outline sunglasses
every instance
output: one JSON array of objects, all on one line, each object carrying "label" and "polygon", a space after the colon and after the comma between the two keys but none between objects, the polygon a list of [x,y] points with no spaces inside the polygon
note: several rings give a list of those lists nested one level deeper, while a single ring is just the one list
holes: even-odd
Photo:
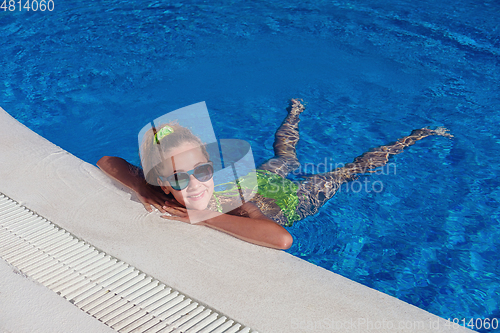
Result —
[{"label": "sunglasses", "polygon": [[179,191],[183,190],[189,185],[190,179],[190,175],[194,175],[197,180],[201,182],[206,182],[213,178],[214,171],[212,162],[208,161],[210,162],[199,165],[193,169],[186,172],[179,172],[167,177],[159,176],[160,180],[163,182],[167,181],[174,190]]}]

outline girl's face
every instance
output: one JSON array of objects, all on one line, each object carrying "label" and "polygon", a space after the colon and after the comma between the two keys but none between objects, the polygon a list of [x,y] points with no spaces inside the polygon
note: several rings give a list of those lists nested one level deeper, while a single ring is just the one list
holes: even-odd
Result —
[{"label": "girl's face", "polygon": [[[213,178],[205,182],[201,182],[192,175],[190,175],[190,180],[187,187],[179,191],[172,188],[168,181],[162,182],[158,179],[159,184],[165,193],[172,193],[174,197],[180,204],[189,209],[205,210],[214,192],[214,183]],[[167,177],[178,172],[186,172],[192,170],[199,165],[208,162],[200,147],[193,143],[187,142],[169,151],[170,158],[164,162],[160,171],[162,176]]]}]

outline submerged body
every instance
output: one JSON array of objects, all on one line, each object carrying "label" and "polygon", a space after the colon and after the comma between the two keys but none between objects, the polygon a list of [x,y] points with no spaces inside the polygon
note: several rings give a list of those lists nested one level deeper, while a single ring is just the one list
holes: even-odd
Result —
[{"label": "submerged body", "polygon": [[300,121],[299,116],[305,108],[299,100],[291,100],[288,115],[276,133],[274,148],[275,156],[258,167],[256,171],[259,186],[258,191],[250,201],[256,205],[266,216],[283,226],[291,226],[295,222],[308,216],[316,214],[320,208],[334,195],[343,183],[356,179],[358,174],[374,172],[374,169],[384,166],[388,161],[390,156],[401,153],[403,149],[428,136],[436,135],[452,137],[444,127],[433,130],[425,128],[415,130],[408,136],[402,138],[391,144],[375,148],[354,159],[354,162],[326,173],[304,176],[302,181],[294,182],[286,178],[288,174],[300,167],[295,148],[299,138],[298,125]]}]

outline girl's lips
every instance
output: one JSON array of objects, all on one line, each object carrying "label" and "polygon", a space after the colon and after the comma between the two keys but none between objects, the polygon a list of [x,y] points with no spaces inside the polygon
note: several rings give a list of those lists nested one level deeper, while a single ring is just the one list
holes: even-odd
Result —
[{"label": "girl's lips", "polygon": [[195,201],[202,200],[200,199],[204,198],[205,195],[207,191],[205,188],[205,190],[201,192],[196,195],[192,195],[188,196],[189,199]]}]

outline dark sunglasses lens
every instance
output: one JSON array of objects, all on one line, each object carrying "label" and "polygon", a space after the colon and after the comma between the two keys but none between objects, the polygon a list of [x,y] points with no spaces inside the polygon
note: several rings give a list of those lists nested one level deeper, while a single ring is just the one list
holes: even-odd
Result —
[{"label": "dark sunglasses lens", "polygon": [[212,165],[208,164],[203,165],[199,166],[195,169],[194,176],[201,182],[205,182],[209,180],[213,177],[213,169]]},{"label": "dark sunglasses lens", "polygon": [[171,186],[174,190],[181,190],[185,188],[189,183],[189,175],[186,173],[177,173],[167,178]]}]

